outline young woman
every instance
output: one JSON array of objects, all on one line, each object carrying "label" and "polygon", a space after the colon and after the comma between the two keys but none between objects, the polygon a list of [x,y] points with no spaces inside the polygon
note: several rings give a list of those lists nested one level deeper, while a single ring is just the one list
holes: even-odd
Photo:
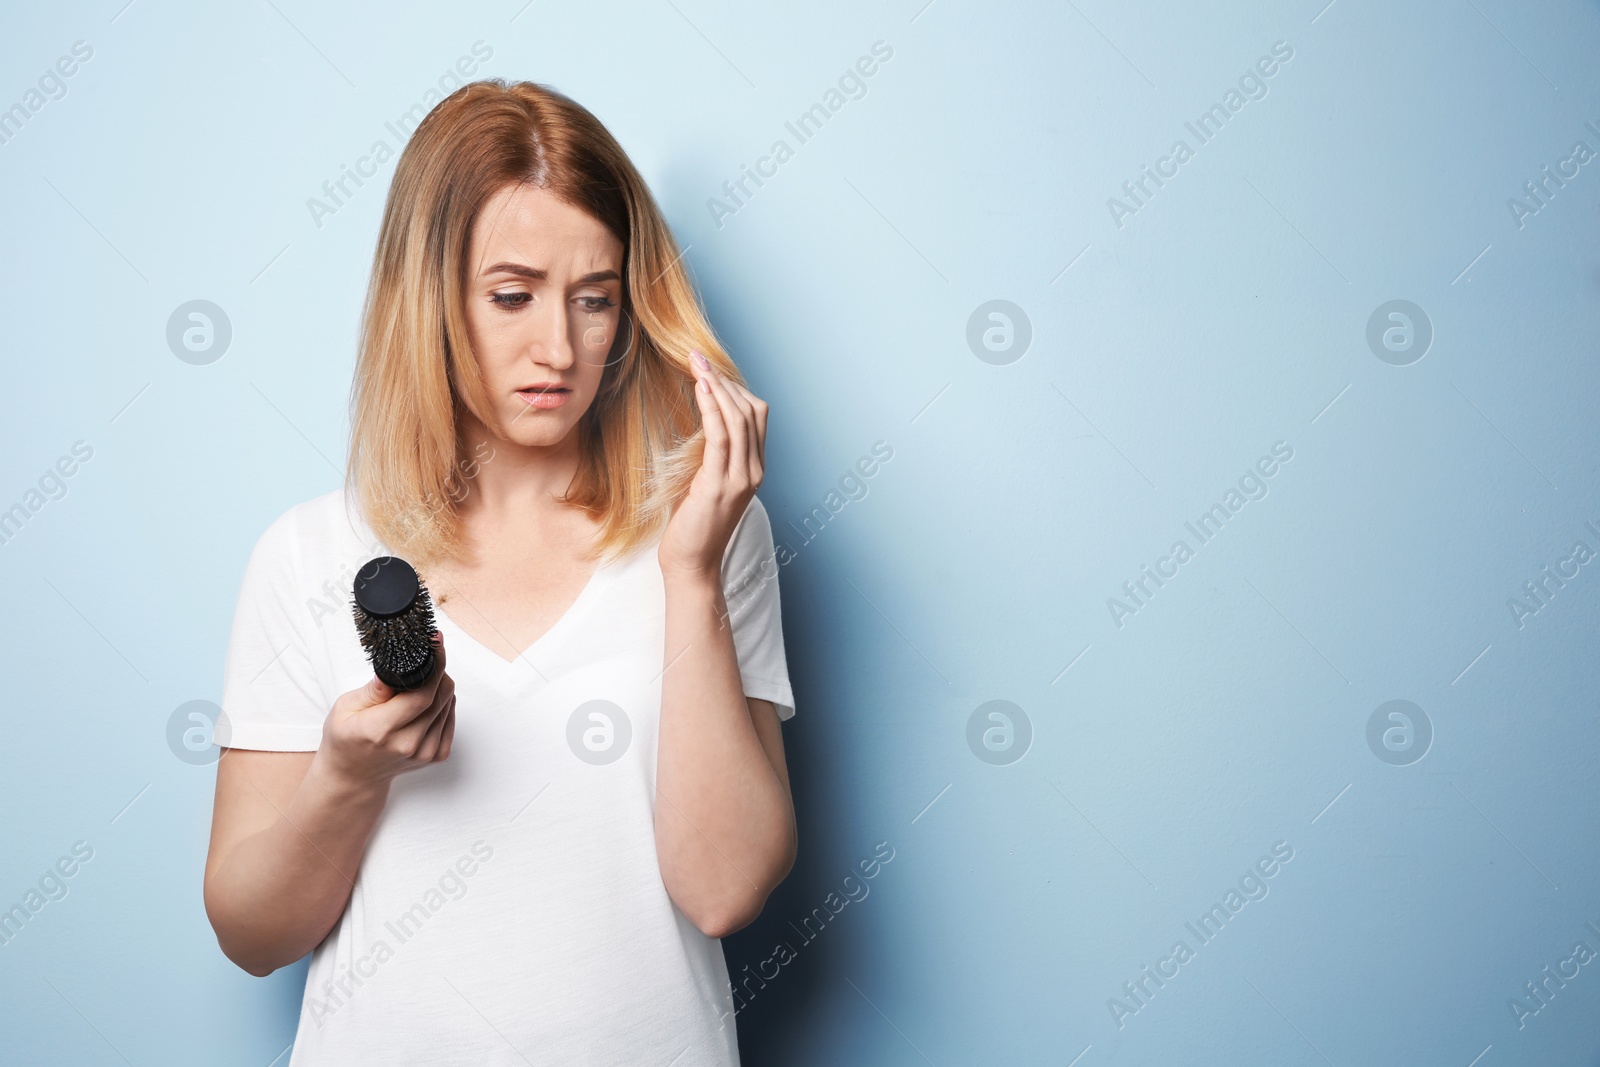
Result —
[{"label": "young woman", "polygon": [[[352,438],[346,487],[288,509],[258,540],[244,573],[226,661],[215,811],[204,885],[206,909],[225,955],[259,977],[313,952],[291,1065],[738,1064],[729,978],[718,939],[749,924],[793,864],[797,836],[779,723],[795,708],[784,656],[771,526],[759,499],[768,406],[746,388],[706,322],[659,209],[626,154],[590,112],[546,87],[495,80],[463,86],[426,116],[398,160],[377,244],[352,395]],[[435,673],[421,690],[396,693],[373,676],[353,626],[350,585],[363,563],[396,554],[415,565],[433,597],[441,639]]]}]

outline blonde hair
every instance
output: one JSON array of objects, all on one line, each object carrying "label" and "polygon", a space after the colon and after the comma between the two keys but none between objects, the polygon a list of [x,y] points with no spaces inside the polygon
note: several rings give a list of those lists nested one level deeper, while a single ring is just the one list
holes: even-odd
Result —
[{"label": "blonde hair", "polygon": [[596,398],[575,429],[580,435],[580,466],[563,500],[601,520],[596,554],[622,556],[656,536],[699,467],[704,441],[689,362],[693,349],[734,382],[744,380],[718,342],[688,277],[675,240],[643,179],[609,131],[584,107],[546,86],[494,78],[464,85],[438,104],[421,122],[398,160],[382,218],[364,310],[351,395],[351,437],[345,482],[355,490],[367,523],[387,545],[419,566],[458,556],[463,546],[458,502],[464,497],[458,473],[476,466],[464,453],[459,421],[465,399],[497,434],[504,435],[473,355],[465,315],[471,234],[479,212],[490,197],[509,184],[531,183],[586,211],[613,232],[624,246],[622,317],[629,321],[629,344],[621,357],[607,363]]}]

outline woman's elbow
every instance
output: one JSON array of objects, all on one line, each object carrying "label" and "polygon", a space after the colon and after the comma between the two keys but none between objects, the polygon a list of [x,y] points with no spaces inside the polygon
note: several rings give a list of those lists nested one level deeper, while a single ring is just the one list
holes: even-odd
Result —
[{"label": "woman's elbow", "polygon": [[764,906],[765,896],[751,903],[744,902],[700,915],[694,916],[692,920],[697,928],[706,936],[713,939],[720,939],[730,936],[750,925],[759,915]]},{"label": "woman's elbow", "polygon": [[213,922],[213,929],[216,936],[219,949],[228,960],[252,976],[262,978],[268,976],[284,964],[266,959],[256,954],[246,951],[242,947],[232,943]]},{"label": "woman's elbow", "polygon": [[754,884],[744,880],[715,905],[706,908],[692,918],[697,928],[708,937],[719,939],[729,936],[750,925],[759,917],[771,892],[786,878],[794,863],[795,857],[792,849],[776,859],[770,875]]},{"label": "woman's elbow", "polygon": [[258,978],[267,977],[284,964],[269,960],[257,954],[247,951],[235,944],[213,925],[219,949],[226,958],[248,974]]},{"label": "woman's elbow", "polygon": [[276,965],[264,963],[254,963],[230,957],[231,960],[242,969],[253,976],[259,978],[265,978],[278,969]]},{"label": "woman's elbow", "polygon": [[284,964],[262,958],[259,954],[246,950],[238,941],[226,908],[221,900],[213,894],[212,888],[208,883],[204,893],[204,907],[220,951],[231,962],[254,977],[266,977]]}]

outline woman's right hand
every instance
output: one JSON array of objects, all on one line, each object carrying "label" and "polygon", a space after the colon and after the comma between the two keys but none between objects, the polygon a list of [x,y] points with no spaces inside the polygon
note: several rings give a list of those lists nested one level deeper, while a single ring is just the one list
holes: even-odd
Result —
[{"label": "woman's right hand", "polygon": [[339,696],[324,724],[322,742],[314,758],[336,777],[355,786],[383,785],[399,774],[447,759],[452,745],[455,719],[455,683],[445,671],[446,659],[442,636],[436,634],[436,661],[433,673],[421,689],[398,692],[374,676],[363,686]]}]

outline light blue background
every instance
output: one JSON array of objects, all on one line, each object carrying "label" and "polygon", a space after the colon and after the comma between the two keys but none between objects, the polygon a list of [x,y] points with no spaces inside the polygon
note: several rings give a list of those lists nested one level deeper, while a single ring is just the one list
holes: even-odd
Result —
[{"label": "light blue background", "polygon": [[[1507,1002],[1600,925],[1600,865],[1594,848],[1600,563],[1592,563],[1520,628],[1506,602],[1600,526],[1595,424],[1600,162],[1592,162],[1520,228],[1506,204],[1581,139],[1600,151],[1600,9],[1592,2],[1110,4],[829,3],[782,11],[699,0],[622,4],[344,5],[278,0],[239,7],[114,1],[15,8],[0,39],[0,106],[10,106],[78,39],[95,54],[0,152],[6,365],[0,507],[10,507],[80,438],[94,455],[0,551],[8,673],[0,905],[10,905],[79,839],[95,856],[0,954],[0,1058],[9,1063],[282,1065],[294,1029],[304,965],[257,981],[220,955],[201,904],[214,769],[176,759],[164,731],[180,703],[216,699],[237,583],[254,538],[285,508],[337,485],[356,325],[391,164],[318,227],[305,202],[355,160],[477,40],[494,50],[480,74],[551,83],[593,109],[631,152],[674,225],[717,328],[772,411],[765,504],[797,555],[780,573],[797,716],[785,727],[802,839],[800,863],[755,925],[725,942],[735,973],[787,938],[800,952],[738,1017],[749,1064],[1600,1064],[1600,962],[1586,966],[1520,1029]],[[1120,629],[1105,606],[1280,439],[1294,459]],[[1107,1005],[1279,840],[1293,860],[1120,1029]],[[1277,40],[1294,57],[1120,229],[1105,202],[1155,160]],[[707,204],[880,39],[894,55],[734,216],[717,225]],[[223,358],[199,367],[176,359],[163,336],[172,310],[197,297],[222,306],[235,332]],[[1365,739],[1373,709],[1397,697],[1420,705],[1435,729],[1430,751],[1407,767],[1380,762]],[[1393,367],[1367,347],[1367,317],[1392,298],[1420,304],[1436,334],[1422,360]],[[1009,766],[980,762],[966,742],[968,716],[993,699],[1015,701],[1032,721],[1032,747]],[[1034,332],[1023,358],[997,367],[968,349],[967,318],[992,298],[1020,305]],[[881,841],[896,856],[810,945],[791,931]],[[810,544],[791,530],[880,439],[895,453]]]}]

